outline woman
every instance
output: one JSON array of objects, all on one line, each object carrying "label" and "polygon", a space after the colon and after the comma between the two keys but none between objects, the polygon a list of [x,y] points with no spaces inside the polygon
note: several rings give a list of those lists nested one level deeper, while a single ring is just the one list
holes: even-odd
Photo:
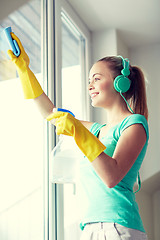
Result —
[{"label": "woman", "polygon": [[[121,57],[107,57],[100,60],[93,65],[89,74],[89,85],[88,89],[92,102],[92,106],[104,108],[107,114],[107,124],[101,124],[77,120],[71,114],[64,112],[52,112],[56,108],[43,91],[37,80],[32,72],[29,68],[29,59],[22,46],[18,38],[12,32],[12,38],[18,42],[21,52],[20,57],[16,58],[10,49],[8,52],[9,56],[16,65],[21,81],[25,98],[33,98],[44,118],[56,125],[56,130],[57,134],[64,134],[73,136],[79,148],[81,149],[85,156],[80,162],[80,195],[82,219],[81,226],[83,230],[81,240],[104,239],[142,240],[147,238],[135,199],[135,193],[132,189],[138,175],[140,185],[139,171],[147,149],[149,136],[147,118],[148,120],[148,112],[146,100],[145,82],[142,71],[137,67],[133,67],[129,64],[129,60]],[[126,100],[130,101],[131,108]]]}]

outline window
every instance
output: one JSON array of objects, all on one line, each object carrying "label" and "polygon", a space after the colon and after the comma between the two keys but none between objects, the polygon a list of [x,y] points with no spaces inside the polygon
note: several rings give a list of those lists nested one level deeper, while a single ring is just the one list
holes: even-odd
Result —
[{"label": "window", "polygon": [[[78,214],[76,203],[76,188],[71,184],[61,186],[49,183],[49,153],[53,147],[56,140],[53,127],[44,122],[32,100],[24,100],[21,84],[14,66],[6,55],[7,45],[0,37],[0,107],[1,111],[0,130],[0,187],[1,191],[0,206],[0,239],[3,240],[67,240],[71,238],[78,239],[80,234]],[[52,0],[54,1],[40,0],[33,0],[17,9],[0,22],[0,35],[3,28],[11,26],[13,30],[20,39],[30,59],[30,68],[35,74],[43,88],[52,100],[56,103],[58,107],[68,108],[80,119],[88,119],[89,115],[87,111],[88,102],[86,93],[87,85],[86,77],[89,56],[88,55],[88,39],[89,33],[71,7],[66,1]],[[75,214],[71,216],[69,211],[71,204]],[[44,56],[42,65],[41,61],[41,54],[42,50]],[[43,66],[43,72],[45,82],[43,81],[42,70]],[[41,42],[41,36],[43,36],[43,42]],[[56,27],[60,23],[61,27]]]},{"label": "window", "polygon": [[[89,120],[90,115],[88,110],[89,100],[89,96],[87,90],[88,81],[86,81],[88,73],[89,57],[89,42],[90,36],[88,31],[79,18],[70,6],[67,1],[63,1],[55,0],[53,5],[49,6],[50,13],[53,7],[53,19],[50,15],[50,27],[49,31],[52,38],[55,42],[52,46],[52,40],[49,44],[49,49],[50,61],[54,67],[54,71],[50,68],[49,81],[49,92],[52,97],[54,92],[54,100],[53,100],[57,107],[61,107],[66,108],[73,112],[79,120],[80,119]],[[79,215],[77,205],[77,197],[76,186],[69,184],[51,184],[50,185],[49,204],[50,224],[49,231],[51,240],[67,240],[71,238],[75,239],[79,239],[81,231],[79,227]],[[51,143],[56,142],[52,137],[54,132],[52,128],[49,132],[51,145],[50,152],[55,145]],[[52,57],[53,52],[52,51],[53,47],[56,55]],[[55,76],[55,80],[53,83],[53,76]]]},{"label": "window", "polygon": [[[85,40],[83,37],[66,15],[62,11],[62,106],[71,110],[75,114],[77,118],[82,119],[83,115],[84,106],[82,104],[82,98],[86,96],[83,93],[83,84],[82,77],[84,81],[84,75],[82,63],[82,55],[85,49]],[[68,184],[64,184],[64,240],[70,240],[71,236],[75,239],[79,239],[80,231],[79,224],[79,220],[78,216],[79,216],[77,203],[76,198],[76,185]],[[83,61],[84,64],[84,58]]]},{"label": "window", "polygon": [[[43,238],[43,121],[38,111],[31,100],[24,100],[21,85],[15,67],[6,54],[7,46],[5,41],[1,37],[0,46],[0,107],[1,111],[0,130],[0,187],[1,191],[0,204],[0,239],[3,240],[42,240]],[[37,77],[42,86],[43,85],[41,73],[41,0],[33,0],[17,9],[0,22],[1,30],[6,27],[11,26],[13,30],[20,39],[30,59],[30,67]]]},{"label": "window", "polygon": [[[76,25],[65,11],[62,11],[61,17],[62,25],[62,85],[62,107],[71,110],[75,114],[76,118],[81,119],[85,119],[87,116],[86,112],[87,108],[86,83],[86,61],[87,41]],[[71,238],[76,239],[80,238],[81,231],[79,226],[80,222],[77,201],[77,186],[73,184],[63,184],[63,198],[62,205],[64,221],[64,240],[70,240]],[[63,231],[63,229],[60,230]]]}]

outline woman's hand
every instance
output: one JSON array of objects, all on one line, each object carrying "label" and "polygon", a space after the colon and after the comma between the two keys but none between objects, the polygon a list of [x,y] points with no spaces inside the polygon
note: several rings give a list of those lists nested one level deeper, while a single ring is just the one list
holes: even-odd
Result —
[{"label": "woman's hand", "polygon": [[106,148],[99,140],[96,136],[95,136],[86,128],[85,128],[83,124],[69,113],[59,111],[51,114],[47,117],[47,120],[50,121],[55,118],[56,133],[59,134],[57,135],[62,134],[75,137],[74,138],[76,143],[81,150],[84,154],[89,160],[91,162],[105,150]]},{"label": "woman's hand", "polygon": [[33,72],[30,70],[29,65],[29,58],[24,49],[18,37],[13,33],[11,33],[12,38],[17,41],[19,47],[21,52],[19,56],[17,58],[10,49],[9,51],[8,49],[8,54],[12,61],[16,66],[18,73],[19,76],[21,81],[24,94],[24,97],[27,99],[34,99],[42,95],[43,91],[40,85]]},{"label": "woman's hand", "polygon": [[13,33],[11,33],[11,37],[15,40],[17,41],[20,51],[20,53],[19,57],[16,57],[12,51],[10,50],[7,51],[8,54],[13,63],[15,63],[15,64],[17,68],[18,69],[25,70],[25,68],[29,67],[29,62],[30,62],[29,58],[24,49],[21,43],[21,42],[17,36]]}]

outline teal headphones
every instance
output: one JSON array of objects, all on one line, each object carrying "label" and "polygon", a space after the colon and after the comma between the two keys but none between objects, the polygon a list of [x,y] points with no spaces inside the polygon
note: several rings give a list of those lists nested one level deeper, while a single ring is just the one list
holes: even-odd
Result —
[{"label": "teal headphones", "polygon": [[127,92],[129,89],[131,85],[131,81],[128,77],[130,74],[129,65],[129,61],[126,57],[125,59],[121,56],[117,56],[120,57],[121,57],[122,61],[123,69],[121,71],[122,75],[117,76],[114,80],[114,87],[116,91],[120,93],[120,94],[123,98],[127,105],[130,109],[132,113],[134,113],[130,106],[129,105],[125,98],[122,94],[123,93]]},{"label": "teal headphones", "polygon": [[126,76],[129,76],[130,74],[129,65],[129,61],[126,57],[125,60],[122,56],[118,56],[122,58],[123,69],[121,71],[122,75],[117,76],[114,81],[114,87],[117,92],[119,92],[123,93],[128,91],[130,87],[131,83],[130,79]]}]

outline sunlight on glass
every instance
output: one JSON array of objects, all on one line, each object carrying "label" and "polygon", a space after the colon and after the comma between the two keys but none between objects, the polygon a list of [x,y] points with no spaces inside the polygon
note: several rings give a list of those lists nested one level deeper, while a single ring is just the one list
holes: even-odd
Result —
[{"label": "sunlight on glass", "polygon": [[64,108],[68,109],[73,112],[77,119],[78,118],[82,115],[82,109],[81,102],[82,96],[81,91],[82,93],[81,84],[82,86],[81,79],[81,66],[79,65],[75,65],[77,66],[73,66],[65,68],[62,69],[62,104]]},{"label": "sunlight on glass", "polygon": [[[81,75],[81,66],[79,65],[74,65],[76,66],[67,67],[62,69],[62,103],[63,107],[70,110],[75,114],[76,118],[80,118],[82,115],[82,107],[81,103],[82,93],[81,95],[82,90]],[[77,188],[76,184],[64,184],[64,220],[65,236],[65,240],[71,239],[70,238],[70,236],[78,236],[80,231],[79,226],[79,215],[77,203],[76,186]]]},{"label": "sunlight on glass", "polygon": [[[4,13],[5,18],[0,20],[0,109],[1,113],[0,122],[0,188],[1,192],[0,201],[0,240],[15,240],[19,239],[24,240],[43,240],[43,168],[43,130],[43,120],[32,100],[25,100],[23,94],[21,83],[16,71],[16,68],[7,55],[7,50],[10,48],[6,39],[2,32],[4,28],[11,27],[13,31],[20,40],[24,48],[30,59],[30,68],[36,75],[42,86],[41,65],[41,0],[28,1],[24,4],[17,2],[17,4],[12,4],[12,10]],[[1,6],[3,9],[3,2]]]},{"label": "sunlight on glass", "polygon": [[5,194],[1,196],[0,205],[0,210],[2,210],[28,194],[34,190],[39,186],[39,182],[41,182],[41,176],[40,171],[34,172],[37,167],[40,170],[43,154],[42,135],[43,131],[41,131],[43,123],[38,111],[33,104],[32,100],[24,100],[24,99],[19,79],[14,79],[6,81],[0,83],[0,106],[2,117],[1,116],[0,133],[1,133],[0,142],[1,149],[0,154],[0,162],[1,166],[0,171],[0,188]]},{"label": "sunlight on glass", "polygon": [[[0,82],[0,107],[1,111],[0,130],[0,187],[1,191],[0,206],[0,223],[4,225],[3,218],[8,214],[7,220],[8,224],[11,223],[11,225],[8,225],[9,230],[7,234],[13,236],[13,222],[17,228],[23,230],[19,227],[26,222],[26,227],[28,224],[27,214],[31,214],[32,221],[36,220],[34,232],[35,233],[37,226],[39,233],[41,233],[42,219],[42,212],[37,209],[42,208],[42,173],[43,151],[43,121],[38,111],[32,101],[34,100],[24,100],[21,84],[19,79],[8,80]],[[32,234],[30,230],[19,233],[20,235],[27,234]],[[2,233],[3,228],[1,228],[0,235],[2,240],[4,232]],[[12,219],[14,210],[15,211],[14,216],[18,216],[18,218]],[[38,77],[40,80],[40,75]]]}]

